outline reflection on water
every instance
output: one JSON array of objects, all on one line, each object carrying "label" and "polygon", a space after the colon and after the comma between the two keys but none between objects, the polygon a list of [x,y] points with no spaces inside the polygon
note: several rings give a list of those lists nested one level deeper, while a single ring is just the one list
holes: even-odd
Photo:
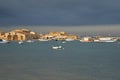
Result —
[{"label": "reflection on water", "polygon": [[[120,63],[119,65],[120,60],[119,55],[120,57],[119,51],[120,53],[120,45],[116,43],[81,43],[78,41],[68,42],[64,44],[60,44],[60,42],[54,41],[51,41],[47,42],[39,42],[29,43],[25,43],[22,45],[17,44],[19,43],[4,44],[0,44],[0,80],[119,80],[120,78],[119,76],[120,72]],[[62,45],[64,48],[64,50],[54,50],[52,49],[52,45],[58,45],[58,44]]]}]

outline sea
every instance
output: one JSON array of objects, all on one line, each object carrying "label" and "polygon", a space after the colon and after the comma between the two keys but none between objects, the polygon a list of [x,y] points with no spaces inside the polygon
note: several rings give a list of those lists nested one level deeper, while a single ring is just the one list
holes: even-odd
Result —
[{"label": "sea", "polygon": [[[50,41],[44,42],[36,41],[32,43],[23,42],[25,43],[21,44],[18,44],[18,42],[11,42],[8,44],[0,44],[0,80],[120,80],[120,44],[119,42],[109,43],[86,43],[78,41],[71,41],[64,43],[61,42],[63,41]],[[61,46],[64,48],[56,50],[52,49],[52,46]]]}]

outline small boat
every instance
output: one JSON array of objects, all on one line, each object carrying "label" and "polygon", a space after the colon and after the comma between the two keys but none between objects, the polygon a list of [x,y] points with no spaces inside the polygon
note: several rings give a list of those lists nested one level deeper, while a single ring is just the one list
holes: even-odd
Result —
[{"label": "small boat", "polygon": [[54,49],[59,50],[57,49],[61,50],[59,49],[65,49],[61,46],[53,46],[52,49]]},{"label": "small boat", "polygon": [[94,42],[92,41],[84,40],[80,40],[80,42]]},{"label": "small boat", "polygon": [[88,36],[89,37],[84,37],[80,39],[80,42],[93,42],[93,39],[92,38]]},{"label": "small boat", "polygon": [[63,41],[62,44],[63,42],[63,44],[67,42]]},{"label": "small boat", "polygon": [[108,37],[103,38],[105,37],[101,38],[100,37],[98,41],[95,40],[94,42],[116,42],[118,40],[115,38],[116,39]]},{"label": "small boat", "polygon": [[31,43],[35,41],[32,40],[28,40],[25,42]]},{"label": "small boat", "polygon": [[74,41],[74,39],[73,39],[72,39],[69,38],[64,40],[68,41]]},{"label": "small boat", "polygon": [[20,41],[17,43],[22,44],[23,44],[23,41]]},{"label": "small boat", "polygon": [[118,40],[113,39],[115,40],[102,40],[99,42],[116,42]]},{"label": "small boat", "polygon": [[9,41],[2,39],[0,39],[0,43],[9,43]]},{"label": "small boat", "polygon": [[47,39],[37,39],[40,41],[50,41]]}]

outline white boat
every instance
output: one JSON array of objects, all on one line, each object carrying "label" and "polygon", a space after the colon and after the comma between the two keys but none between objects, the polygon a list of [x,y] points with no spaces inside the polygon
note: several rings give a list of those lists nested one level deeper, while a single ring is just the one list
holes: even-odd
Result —
[{"label": "white boat", "polygon": [[37,39],[40,41],[50,41],[47,39]]},{"label": "white boat", "polygon": [[65,49],[61,46],[53,46],[52,49],[57,49],[55,50],[60,49]]},{"label": "white boat", "polygon": [[67,42],[63,41],[62,44],[63,42],[63,44]]},{"label": "white boat", "polygon": [[90,37],[82,37],[84,38],[80,39],[80,42],[93,42],[93,39]]},{"label": "white boat", "polygon": [[23,44],[23,41],[20,41],[17,43],[22,44]]},{"label": "white boat", "polygon": [[9,43],[9,41],[2,39],[0,39],[0,43]]},{"label": "white boat", "polygon": [[95,38],[94,42],[100,42],[100,40],[96,39]]},{"label": "white boat", "polygon": [[82,42],[93,42],[93,41],[81,40],[79,41]]},{"label": "white boat", "polygon": [[103,38],[99,38],[99,40],[95,42],[115,42],[118,40],[113,38],[107,37]]},{"label": "white boat", "polygon": [[100,40],[100,42],[116,42],[118,40],[115,39],[113,40]]},{"label": "white boat", "polygon": [[74,39],[68,39],[70,38],[64,40],[68,41],[74,41]]},{"label": "white boat", "polygon": [[28,40],[25,42],[31,43],[35,41],[32,40]]}]

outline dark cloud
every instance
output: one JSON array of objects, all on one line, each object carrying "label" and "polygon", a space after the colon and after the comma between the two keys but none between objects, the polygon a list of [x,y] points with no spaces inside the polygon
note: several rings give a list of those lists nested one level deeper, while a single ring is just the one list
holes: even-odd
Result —
[{"label": "dark cloud", "polygon": [[118,0],[0,0],[0,23],[6,24],[9,25],[15,24],[18,25],[85,25],[102,24],[120,24],[120,4],[119,6],[120,1]]}]

